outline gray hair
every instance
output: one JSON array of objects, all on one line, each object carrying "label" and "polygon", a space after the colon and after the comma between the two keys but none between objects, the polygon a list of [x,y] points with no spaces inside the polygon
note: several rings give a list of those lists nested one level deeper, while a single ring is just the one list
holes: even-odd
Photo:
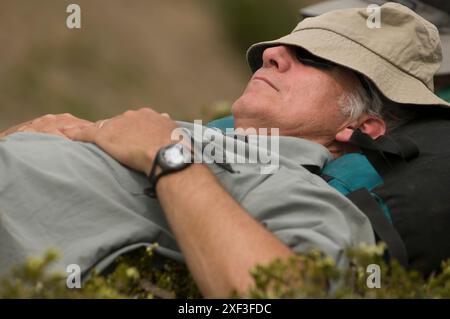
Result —
[{"label": "gray hair", "polygon": [[389,100],[383,96],[381,92],[370,82],[364,77],[360,76],[361,82],[353,88],[352,92],[347,92],[342,95],[338,102],[342,113],[351,121],[359,119],[363,115],[368,115],[378,117],[384,120],[387,127],[387,131],[391,131],[416,117],[416,111]]}]

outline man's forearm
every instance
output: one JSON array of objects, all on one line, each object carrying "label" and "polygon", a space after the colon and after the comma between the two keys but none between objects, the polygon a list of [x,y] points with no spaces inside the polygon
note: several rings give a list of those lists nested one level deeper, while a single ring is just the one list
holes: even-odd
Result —
[{"label": "man's forearm", "polygon": [[244,291],[253,283],[249,271],[254,265],[267,263],[278,257],[286,257],[292,255],[292,251],[269,232],[249,215],[222,187],[206,166],[199,164],[194,164],[183,171],[163,177],[159,182],[157,189],[158,197],[174,234],[187,262],[188,266],[205,297],[227,297],[232,290]]}]

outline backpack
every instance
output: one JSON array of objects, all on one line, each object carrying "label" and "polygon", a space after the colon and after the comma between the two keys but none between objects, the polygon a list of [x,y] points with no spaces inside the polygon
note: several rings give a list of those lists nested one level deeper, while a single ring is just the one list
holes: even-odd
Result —
[{"label": "backpack", "polygon": [[427,116],[422,116],[393,131],[392,133],[374,140],[357,129],[352,136],[350,142],[361,149],[362,153],[347,154],[329,163],[323,168],[321,175],[330,185],[350,199],[369,218],[378,240],[385,241],[389,255],[404,266],[427,275],[440,269],[442,261],[450,258],[450,120],[446,113],[435,112]]}]

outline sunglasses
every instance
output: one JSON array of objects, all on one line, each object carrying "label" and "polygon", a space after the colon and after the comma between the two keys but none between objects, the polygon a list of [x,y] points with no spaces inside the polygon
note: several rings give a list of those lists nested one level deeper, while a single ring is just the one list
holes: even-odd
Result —
[{"label": "sunglasses", "polygon": [[[292,47],[295,53],[296,58],[301,64],[321,69],[329,70],[337,66],[337,64],[328,60],[319,57],[314,55],[303,49],[298,47]],[[369,83],[363,75],[357,72],[354,72],[361,84],[364,89],[372,99],[372,91]]]},{"label": "sunglasses", "polygon": [[322,69],[330,69],[336,66],[336,64],[332,62],[322,58],[316,56],[301,48],[297,47],[292,47],[295,53],[296,59],[301,63],[305,65]]}]

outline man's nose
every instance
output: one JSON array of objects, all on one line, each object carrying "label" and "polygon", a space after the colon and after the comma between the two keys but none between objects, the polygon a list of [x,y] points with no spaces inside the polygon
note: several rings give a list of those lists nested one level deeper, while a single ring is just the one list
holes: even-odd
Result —
[{"label": "man's nose", "polygon": [[288,48],[285,46],[274,46],[276,47],[271,47],[264,50],[262,57],[263,63],[263,68],[270,68],[274,67],[280,72],[284,72],[289,69],[292,62],[292,58]]}]

